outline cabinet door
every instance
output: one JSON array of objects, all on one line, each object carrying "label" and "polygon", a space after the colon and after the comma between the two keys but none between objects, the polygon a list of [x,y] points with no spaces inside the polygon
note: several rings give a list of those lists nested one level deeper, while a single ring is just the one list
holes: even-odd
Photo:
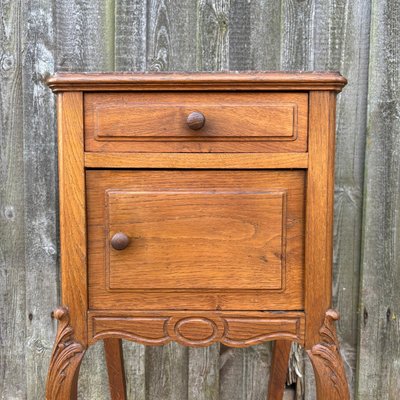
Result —
[{"label": "cabinet door", "polygon": [[304,171],[100,171],[87,171],[89,248],[89,279],[90,303],[92,308],[148,308],[235,309],[302,309],[304,227]]}]

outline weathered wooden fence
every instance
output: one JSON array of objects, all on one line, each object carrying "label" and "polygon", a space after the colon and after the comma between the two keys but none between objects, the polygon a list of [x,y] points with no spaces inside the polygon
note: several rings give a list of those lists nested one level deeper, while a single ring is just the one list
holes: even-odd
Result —
[{"label": "weathered wooden fence", "polygon": [[[56,326],[49,313],[58,303],[57,167],[54,98],[43,82],[54,71],[151,71],[281,70],[340,70],[350,81],[339,99],[337,126],[334,279],[334,302],[342,314],[339,329],[353,395],[362,400],[397,400],[400,394],[400,4],[397,0],[37,0],[0,0],[0,184],[0,398],[5,400],[22,399],[44,399],[45,377]],[[139,400],[214,400],[265,399],[270,357],[270,344],[243,350],[232,350],[215,345],[207,349],[188,349],[172,344],[162,348],[146,348],[130,343],[125,343],[129,398]],[[101,344],[88,351],[81,371],[80,398],[101,400],[109,398]],[[306,374],[297,383],[298,399],[315,399],[309,365],[299,366]]]}]

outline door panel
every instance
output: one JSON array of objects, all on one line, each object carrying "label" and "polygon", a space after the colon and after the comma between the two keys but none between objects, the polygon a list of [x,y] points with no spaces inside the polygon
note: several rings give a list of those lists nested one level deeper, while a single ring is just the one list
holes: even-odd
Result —
[{"label": "door panel", "polygon": [[[131,303],[140,297],[140,307],[153,307],[177,308],[183,306],[204,309],[214,308],[233,309],[271,309],[285,304],[301,308],[303,280],[304,192],[304,171],[98,171],[87,171],[88,199],[89,273],[90,303],[94,309],[101,303],[114,309],[124,302],[123,307],[138,307]],[[111,239],[118,232],[123,232],[130,239],[127,247],[121,250],[113,249]]]},{"label": "door panel", "polygon": [[[137,191],[115,190],[107,191],[106,202],[108,222],[106,226],[106,248],[109,249],[106,260],[109,277],[108,289],[282,289],[282,270],[284,262],[284,244],[285,240],[282,223],[286,204],[285,191],[267,192],[228,192],[223,190],[207,191],[193,191]],[[110,244],[110,240],[117,232],[123,232],[131,239],[127,248],[123,250],[114,250]]]}]

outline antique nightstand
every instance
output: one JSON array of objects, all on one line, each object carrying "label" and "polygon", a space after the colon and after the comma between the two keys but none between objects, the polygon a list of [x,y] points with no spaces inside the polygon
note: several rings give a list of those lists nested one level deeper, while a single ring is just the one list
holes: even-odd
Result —
[{"label": "antique nightstand", "polygon": [[122,74],[59,74],[49,79],[48,84],[58,95],[59,164],[62,306],[53,313],[59,324],[47,382],[47,400],[75,399],[79,366],[86,348],[98,340],[104,340],[112,399],[126,399],[121,338],[148,345],[162,345],[174,340],[185,346],[207,346],[218,341],[228,346],[243,347],[271,340],[276,340],[269,386],[269,400],[282,398],[291,341],[295,341],[306,347],[314,367],[319,400],[342,400],[350,398],[335,329],[338,314],[331,308],[331,285],[335,118],[336,95],[347,81],[337,73],[273,73]]}]

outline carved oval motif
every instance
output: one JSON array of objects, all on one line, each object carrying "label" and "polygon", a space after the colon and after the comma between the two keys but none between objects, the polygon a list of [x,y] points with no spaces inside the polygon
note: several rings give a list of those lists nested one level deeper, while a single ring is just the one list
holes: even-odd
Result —
[{"label": "carved oval motif", "polygon": [[218,332],[218,328],[214,322],[206,318],[202,317],[191,317],[180,320],[175,326],[175,333],[177,337],[183,344],[187,343],[190,344],[194,343],[203,344],[210,342],[215,338]]}]

